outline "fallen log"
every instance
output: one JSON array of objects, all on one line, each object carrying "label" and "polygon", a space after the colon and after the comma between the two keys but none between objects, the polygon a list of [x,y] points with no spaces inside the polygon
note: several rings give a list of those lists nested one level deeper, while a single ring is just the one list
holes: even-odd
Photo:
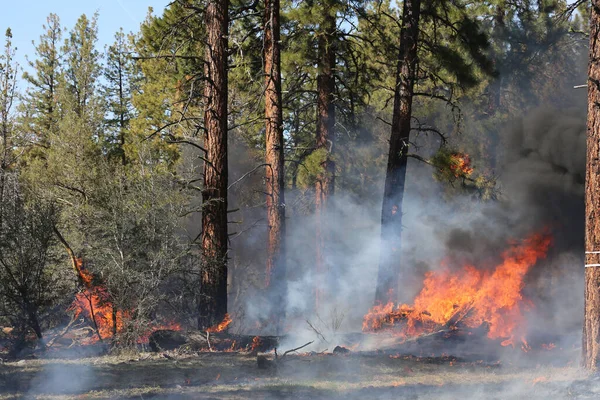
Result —
[{"label": "fallen log", "polygon": [[181,348],[185,348],[194,351],[247,351],[264,352],[272,350],[278,346],[279,340],[278,336],[262,336],[240,335],[223,332],[211,333],[199,331],[189,331],[157,330],[150,335],[149,340],[149,346],[152,351],[156,351],[173,350]]},{"label": "fallen log", "polygon": [[473,309],[473,301],[466,303],[462,306],[457,308],[455,312],[443,327],[447,328],[452,328],[456,327],[459,323],[469,315]]},{"label": "fallen log", "polygon": [[169,330],[155,330],[149,337],[149,346],[152,351],[157,352],[167,350],[173,350],[178,348],[183,345],[187,342],[187,337],[181,331]]}]

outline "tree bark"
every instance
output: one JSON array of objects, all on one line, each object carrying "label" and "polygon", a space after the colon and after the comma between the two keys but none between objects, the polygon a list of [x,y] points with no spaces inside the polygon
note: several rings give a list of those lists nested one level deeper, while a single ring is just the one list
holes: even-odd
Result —
[{"label": "tree bark", "polygon": [[586,220],[585,247],[586,251],[585,286],[585,300],[583,338],[582,349],[583,353],[582,362],[584,367],[591,370],[596,370],[600,364],[600,253],[600,224],[600,80],[600,44],[598,36],[600,32],[600,0],[592,0],[590,23],[590,37],[588,76],[587,159],[585,196]]},{"label": "tree bark", "polygon": [[335,51],[336,16],[335,11],[329,1],[324,1],[324,18],[318,40],[318,53],[319,57],[317,83],[317,121],[316,144],[317,149],[325,150],[326,155],[321,164],[321,173],[317,176],[315,192],[316,236],[316,276],[315,301],[317,311],[323,296],[324,284],[327,280],[328,268],[326,259],[328,243],[330,239],[327,230],[327,222],[328,212],[331,208],[330,199],[334,195],[335,175],[335,163],[331,156],[334,148],[335,107],[334,102],[335,79],[334,74],[336,60]]},{"label": "tree bark", "polygon": [[286,227],[285,222],[284,169],[284,151],[281,81],[280,56],[280,0],[265,0],[264,33],[265,105],[266,141],[266,192],[267,216],[269,229],[268,236],[266,272],[266,279],[271,295],[271,301],[277,333],[281,330],[281,324],[285,311],[285,296],[286,290],[285,283],[286,267],[285,244]]},{"label": "tree bark", "polygon": [[405,186],[405,182],[407,163],[407,156],[411,126],[413,91],[417,68],[417,53],[418,27],[420,15],[420,0],[405,0],[403,4],[403,13],[398,64],[389,152],[384,191],[381,222],[381,252],[375,299],[376,303],[385,303],[396,300],[399,274],[402,222],[402,203]]},{"label": "tree bark", "polygon": [[201,243],[204,263],[201,278],[198,325],[200,329],[205,329],[222,321],[227,311],[227,247],[228,243],[227,216],[228,161],[227,156],[227,103],[228,99],[227,62],[228,18],[228,0],[210,0],[207,4],[205,14],[207,36],[205,74],[207,81],[204,92],[205,100],[204,125],[205,129],[204,144],[206,151],[204,166],[204,175]]}]

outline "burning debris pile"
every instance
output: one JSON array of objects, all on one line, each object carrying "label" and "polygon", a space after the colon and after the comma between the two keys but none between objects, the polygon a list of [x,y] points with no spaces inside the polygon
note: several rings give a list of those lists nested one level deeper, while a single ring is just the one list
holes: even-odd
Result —
[{"label": "burning debris pile", "polygon": [[522,291],[525,285],[525,276],[539,260],[545,258],[552,241],[548,233],[535,234],[520,242],[513,243],[502,255],[502,262],[491,270],[481,270],[472,265],[465,265],[460,271],[452,271],[447,267],[440,270],[426,273],[423,288],[412,305],[403,304],[396,306],[393,302],[383,305],[376,305],[363,318],[363,332],[390,331],[404,338],[416,337],[437,332],[441,330],[482,329],[489,339],[501,341],[502,346],[515,346],[517,341],[521,341],[523,350],[529,349],[525,336],[525,325],[524,310],[535,306],[523,296]]},{"label": "burning debris pile", "polygon": [[115,309],[109,299],[109,294],[107,290],[104,286],[94,284],[93,279],[93,275],[83,266],[83,262],[81,258],[75,258],[73,264],[84,289],[76,294],[75,299],[67,311],[73,311],[73,320],[82,316],[93,324],[96,334],[85,339],[81,344],[90,344],[108,338],[112,337],[123,329],[123,313]]}]

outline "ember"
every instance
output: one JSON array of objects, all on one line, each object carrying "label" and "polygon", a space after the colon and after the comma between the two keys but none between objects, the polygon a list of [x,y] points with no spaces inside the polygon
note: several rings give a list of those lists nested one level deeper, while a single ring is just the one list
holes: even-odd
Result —
[{"label": "ember", "polygon": [[261,341],[259,336],[255,336],[252,340],[251,349],[248,351],[253,352],[258,349],[258,348],[261,344]]},{"label": "ember", "polygon": [[491,339],[503,339],[502,346],[515,345],[515,336],[522,341],[522,350],[527,351],[531,348],[518,331],[524,320],[522,310],[531,305],[523,297],[524,277],[540,258],[544,258],[551,243],[551,238],[545,234],[536,234],[511,247],[502,254],[503,262],[490,272],[478,270],[475,266],[468,265],[458,272],[451,271],[447,268],[426,274],[422,291],[416,298],[413,305],[404,304],[396,306],[392,303],[374,306],[363,320],[363,331],[375,331],[387,328],[395,328],[400,336],[411,337],[433,332],[441,327],[455,328],[459,323],[470,328],[487,327],[487,336]]},{"label": "ember", "polygon": [[552,350],[556,348],[556,345],[553,343],[548,343],[550,344],[543,343],[542,345],[541,343],[541,348],[545,350]]}]

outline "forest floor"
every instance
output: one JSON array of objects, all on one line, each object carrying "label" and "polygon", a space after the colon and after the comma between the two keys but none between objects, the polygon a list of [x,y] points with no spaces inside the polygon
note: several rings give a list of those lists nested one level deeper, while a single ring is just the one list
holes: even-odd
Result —
[{"label": "forest floor", "polygon": [[450,357],[425,358],[376,354],[362,354],[336,355],[330,354],[288,355],[276,368],[259,369],[256,356],[232,353],[202,353],[191,356],[176,356],[167,359],[163,354],[144,353],[134,356],[106,356],[75,359],[42,359],[0,363],[0,399],[116,399],[312,399],[458,399],[600,399],[600,379],[572,366],[537,366],[521,367],[500,363],[468,362]]}]

